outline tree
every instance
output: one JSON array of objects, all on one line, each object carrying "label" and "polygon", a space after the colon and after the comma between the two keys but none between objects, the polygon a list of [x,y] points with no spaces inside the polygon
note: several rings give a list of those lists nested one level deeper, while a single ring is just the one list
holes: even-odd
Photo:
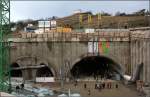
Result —
[{"label": "tree", "polygon": [[122,12],[122,13],[118,11],[115,15],[116,16],[126,16],[126,13]]},{"label": "tree", "polygon": [[15,22],[11,22],[10,25],[11,28],[16,26],[16,23]]},{"label": "tree", "polygon": [[21,30],[26,26],[28,25],[23,22],[24,21],[19,21],[18,23],[17,21],[17,29],[15,30],[19,31]]},{"label": "tree", "polygon": [[112,15],[106,12],[102,12],[101,15],[102,16],[110,16]]},{"label": "tree", "polygon": [[115,16],[120,16],[120,12],[119,11],[115,13]]}]

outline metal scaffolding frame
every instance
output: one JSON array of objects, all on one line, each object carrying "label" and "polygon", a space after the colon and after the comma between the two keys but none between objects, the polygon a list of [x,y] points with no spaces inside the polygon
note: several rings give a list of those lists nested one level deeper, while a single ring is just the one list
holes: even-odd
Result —
[{"label": "metal scaffolding frame", "polygon": [[6,39],[8,38],[6,38],[8,34],[10,31],[10,0],[0,0],[0,91],[8,92],[9,91],[11,87],[10,82],[10,70],[9,66],[10,68],[9,63],[9,43]]}]

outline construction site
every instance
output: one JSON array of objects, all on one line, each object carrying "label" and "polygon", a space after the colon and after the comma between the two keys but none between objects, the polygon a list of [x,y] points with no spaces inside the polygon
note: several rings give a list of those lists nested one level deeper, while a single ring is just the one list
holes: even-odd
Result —
[{"label": "construction site", "polygon": [[72,15],[59,18],[54,16],[50,18],[18,23],[14,24],[10,21],[10,0],[0,0],[0,63],[0,97],[10,96],[11,97],[149,97],[150,95],[150,22],[150,11],[141,10],[133,14],[129,14],[125,16],[120,15],[118,16],[112,16],[108,14],[101,13],[93,14],[89,11],[83,12],[80,10],[76,10]]}]

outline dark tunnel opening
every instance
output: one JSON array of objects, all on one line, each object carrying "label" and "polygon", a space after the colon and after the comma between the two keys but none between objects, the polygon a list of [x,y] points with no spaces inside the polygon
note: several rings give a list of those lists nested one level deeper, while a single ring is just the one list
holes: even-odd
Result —
[{"label": "dark tunnel opening", "polygon": [[22,71],[20,70],[13,70],[13,68],[16,68],[21,67],[16,63],[14,63],[10,66],[12,70],[10,72],[11,77],[22,77]]},{"label": "dark tunnel opening", "polygon": [[71,75],[75,78],[80,78],[93,77],[94,79],[99,78],[114,79],[119,79],[117,78],[118,76],[120,80],[121,76],[121,70],[122,72],[120,65],[119,65],[112,60],[106,57],[100,56],[94,56],[90,57],[87,57],[81,60],[75,64],[71,70]]},{"label": "dark tunnel opening", "polygon": [[[45,65],[46,66],[38,69],[36,75],[38,77],[53,77],[54,76],[51,70],[48,66]],[[42,64],[40,65],[44,65],[44,64]]]}]

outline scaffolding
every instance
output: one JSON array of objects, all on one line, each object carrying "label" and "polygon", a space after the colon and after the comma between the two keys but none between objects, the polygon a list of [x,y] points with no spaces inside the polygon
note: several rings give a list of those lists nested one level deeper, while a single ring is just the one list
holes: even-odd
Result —
[{"label": "scaffolding", "polygon": [[9,42],[8,42],[6,37],[10,31],[10,0],[0,0],[0,91],[8,92],[9,91],[11,87],[10,82],[10,75],[9,60]]}]

